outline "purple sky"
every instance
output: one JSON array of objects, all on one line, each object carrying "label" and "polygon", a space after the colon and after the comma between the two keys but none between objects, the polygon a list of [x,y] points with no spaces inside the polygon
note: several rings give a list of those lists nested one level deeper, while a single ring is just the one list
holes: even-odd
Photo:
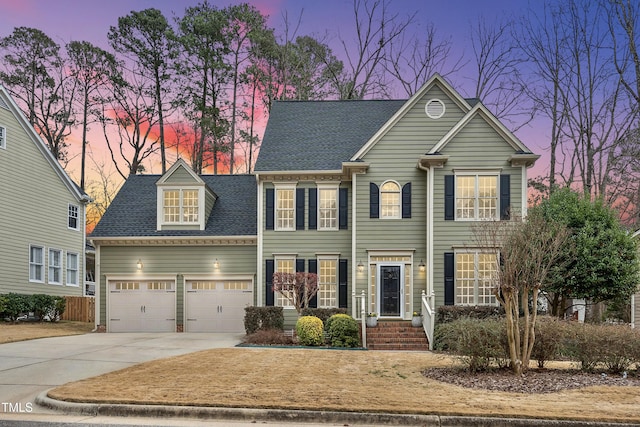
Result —
[{"label": "purple sky", "polygon": [[[201,3],[195,0],[109,0],[105,1],[81,0],[0,0],[0,38],[9,35],[14,27],[23,26],[40,29],[62,46],[71,40],[85,40],[108,49],[106,34],[111,26],[115,26],[119,17],[127,15],[133,10],[141,10],[152,7],[160,9],[169,20],[183,14],[185,8]],[[420,30],[432,22],[440,39],[451,39],[455,55],[464,55],[465,62],[473,60],[469,37],[469,26],[482,17],[490,22],[497,19],[523,15],[531,5],[536,6],[541,2],[525,0],[449,0],[445,2],[432,0],[391,0],[391,8],[401,16],[405,16],[411,11],[416,11]],[[282,35],[285,12],[291,22],[296,22],[302,11],[301,23],[298,35],[326,36],[338,58],[344,59],[337,38],[351,40],[354,34],[352,0],[248,0],[269,18],[268,24]],[[534,124],[520,130],[517,134],[528,147],[542,155],[546,143],[545,130]],[[463,73],[458,73],[451,84],[465,96],[472,94]],[[211,4],[220,8],[243,1],[210,0]]]}]

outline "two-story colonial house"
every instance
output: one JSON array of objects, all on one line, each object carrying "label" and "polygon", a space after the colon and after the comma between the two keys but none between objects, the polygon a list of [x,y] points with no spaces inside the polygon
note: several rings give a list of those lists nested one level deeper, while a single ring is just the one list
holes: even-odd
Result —
[{"label": "two-story colonial house", "polygon": [[[384,319],[410,319],[413,312],[446,304],[473,305],[497,304],[492,294],[496,248],[473,247],[470,226],[480,220],[508,218],[512,211],[526,214],[527,170],[538,158],[479,102],[461,97],[442,77],[435,75],[409,100],[290,101],[274,102],[253,176],[195,176],[181,160],[163,176],[130,177],[94,232],[93,241],[97,246],[100,287],[100,325],[117,331],[119,294],[140,289],[144,283],[172,283],[173,300],[168,330],[194,330],[189,322],[198,323],[203,330],[217,330],[215,316],[227,310],[227,303],[219,303],[234,274],[246,281],[244,304],[284,306],[287,324],[295,322],[296,312],[271,288],[274,272],[312,272],[318,274],[319,292],[311,304],[317,307],[343,307],[356,317],[360,317],[359,303],[364,297],[365,311]],[[237,216],[232,212],[216,212],[217,204],[244,204],[244,209],[252,209],[252,215]],[[203,289],[216,290],[216,295],[199,306],[190,295]],[[211,313],[206,328],[190,306]],[[213,180],[226,180],[246,187],[229,191]],[[237,330],[242,331],[240,307],[235,305]],[[131,310],[139,318],[145,311],[144,302]],[[144,265],[144,274],[135,268],[136,260]],[[199,184],[203,193],[188,193]],[[207,192],[217,195],[207,205]],[[194,218],[189,212],[194,206],[198,213]]]},{"label": "two-story colonial house", "polygon": [[85,241],[85,207],[90,199],[68,176],[24,115],[6,89],[0,84],[0,183],[0,205],[2,212],[0,220],[0,293],[42,294],[82,296],[84,291]]}]

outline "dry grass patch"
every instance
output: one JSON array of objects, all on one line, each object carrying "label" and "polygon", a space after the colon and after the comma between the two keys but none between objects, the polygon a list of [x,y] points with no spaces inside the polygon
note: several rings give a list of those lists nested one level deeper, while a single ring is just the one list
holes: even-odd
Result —
[{"label": "dry grass patch", "polygon": [[91,332],[94,327],[93,323],[70,321],[60,321],[55,323],[47,322],[20,322],[14,323],[4,322],[0,322],[0,344],[5,343],[42,338],[83,334]]},{"label": "dry grass patch", "polygon": [[385,352],[292,349],[235,348],[210,350],[142,364],[119,371],[62,386],[49,392],[50,397],[65,401],[262,408],[273,408],[396,413],[522,417],[629,422],[640,422],[640,387],[591,387],[545,394],[530,394],[499,392],[465,388],[426,378],[421,372],[426,368],[451,366],[454,362],[449,357],[426,352]]}]

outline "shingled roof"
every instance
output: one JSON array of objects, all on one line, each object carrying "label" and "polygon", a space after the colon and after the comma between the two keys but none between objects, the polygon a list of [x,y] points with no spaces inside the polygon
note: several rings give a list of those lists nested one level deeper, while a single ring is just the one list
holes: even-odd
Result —
[{"label": "shingled roof", "polygon": [[161,175],[130,175],[92,233],[90,237],[171,236],[257,236],[257,205],[256,200],[257,190],[255,177],[251,175],[201,175],[200,177],[215,193],[218,197],[204,230],[156,230],[157,221],[156,182],[160,179]]},{"label": "shingled roof", "polygon": [[343,162],[348,161],[387,121],[397,111],[403,106],[406,100],[354,100],[350,101],[278,101],[273,104],[255,168],[255,172],[268,171],[331,170],[340,170]]}]

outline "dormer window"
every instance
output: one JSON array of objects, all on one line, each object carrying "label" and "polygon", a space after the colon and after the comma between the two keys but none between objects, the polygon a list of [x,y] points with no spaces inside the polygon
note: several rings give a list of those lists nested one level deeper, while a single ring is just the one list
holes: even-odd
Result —
[{"label": "dormer window", "polygon": [[199,224],[199,191],[196,189],[172,189],[163,191],[163,211],[164,223],[169,224]]}]

